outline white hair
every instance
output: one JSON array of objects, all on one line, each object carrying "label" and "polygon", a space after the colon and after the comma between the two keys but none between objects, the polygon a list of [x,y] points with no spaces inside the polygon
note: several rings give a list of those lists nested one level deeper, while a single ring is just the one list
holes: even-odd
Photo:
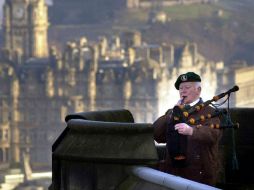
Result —
[{"label": "white hair", "polygon": [[201,82],[194,82],[194,86],[197,90],[198,88],[200,93],[201,93],[202,87],[201,86]]},{"label": "white hair", "polygon": [[201,82],[195,82],[194,84],[196,88],[200,87],[201,89]]}]

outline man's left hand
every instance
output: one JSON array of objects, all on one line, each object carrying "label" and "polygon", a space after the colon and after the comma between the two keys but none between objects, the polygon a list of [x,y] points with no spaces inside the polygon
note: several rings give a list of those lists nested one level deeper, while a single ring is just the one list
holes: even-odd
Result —
[{"label": "man's left hand", "polygon": [[193,133],[193,128],[185,123],[179,123],[175,125],[175,130],[177,130],[179,134],[186,135],[192,135]]}]

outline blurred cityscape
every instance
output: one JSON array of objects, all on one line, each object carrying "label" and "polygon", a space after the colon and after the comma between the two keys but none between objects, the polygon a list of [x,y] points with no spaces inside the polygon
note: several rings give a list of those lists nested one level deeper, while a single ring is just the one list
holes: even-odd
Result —
[{"label": "blurred cityscape", "polygon": [[[164,0],[160,1],[144,0],[106,0],[82,1],[57,0],[53,1],[37,0],[2,0],[2,20],[0,46],[0,179],[0,189],[47,189],[51,181],[51,146],[65,127],[65,116],[72,113],[108,109],[129,109],[133,114],[136,122],[152,122],[159,116],[163,114],[178,101],[178,93],[173,86],[178,75],[189,71],[193,71],[201,75],[203,88],[202,97],[207,100],[237,84],[241,90],[230,101],[232,107],[254,107],[254,70],[253,61],[254,39],[252,33],[254,25],[253,21],[249,20],[249,14],[243,14],[241,10],[234,14],[238,6],[243,6],[239,1],[196,0]],[[198,22],[203,26],[202,31],[197,34]],[[239,36],[235,35],[240,29],[244,29],[245,33]],[[254,4],[250,1],[246,1],[246,6]],[[226,26],[235,27],[234,31]],[[229,41],[231,36],[235,40]],[[246,9],[245,13],[252,10]],[[224,35],[218,37],[219,33]]]}]

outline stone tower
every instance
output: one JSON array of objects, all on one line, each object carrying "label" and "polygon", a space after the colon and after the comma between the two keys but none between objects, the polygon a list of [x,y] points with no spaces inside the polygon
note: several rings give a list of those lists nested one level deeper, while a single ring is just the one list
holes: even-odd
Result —
[{"label": "stone tower", "polygon": [[37,58],[43,58],[48,56],[48,51],[47,34],[48,26],[47,7],[44,0],[8,0],[10,1],[5,1],[4,8],[3,24],[4,40],[4,47],[11,50],[21,52],[25,59],[32,57]]}]

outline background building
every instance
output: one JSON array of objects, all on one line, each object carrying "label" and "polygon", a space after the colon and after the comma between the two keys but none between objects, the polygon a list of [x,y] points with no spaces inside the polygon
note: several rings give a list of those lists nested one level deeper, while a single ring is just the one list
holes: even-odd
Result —
[{"label": "background building", "polygon": [[240,89],[238,93],[236,95],[236,106],[239,107],[249,107],[249,108],[254,106],[254,98],[253,100],[254,94],[254,67],[247,67],[245,68],[241,68],[236,70],[235,73],[235,81],[237,81],[237,83]]},{"label": "background building", "polygon": [[203,96],[210,98],[215,94],[217,85],[217,72],[223,73],[223,62],[218,63],[206,60],[199,52],[196,43],[174,44],[148,44],[143,41],[141,33],[137,31],[126,31],[117,36],[99,37],[97,41],[90,41],[84,37],[74,41],[67,42],[62,52],[53,47],[48,48],[47,33],[48,28],[47,9],[44,0],[30,1],[9,0],[4,3],[4,11],[3,27],[4,35],[4,46],[1,50],[0,59],[0,74],[1,80],[0,101],[0,119],[0,162],[2,169],[20,165],[23,153],[29,153],[32,167],[38,169],[51,166],[51,146],[55,139],[62,131],[65,124],[64,119],[66,115],[75,112],[109,109],[129,109],[133,113],[136,122],[152,122],[160,115],[165,113],[167,109],[173,106],[178,99],[178,93],[174,88],[174,83],[177,76],[191,70],[201,75],[205,90]]}]

